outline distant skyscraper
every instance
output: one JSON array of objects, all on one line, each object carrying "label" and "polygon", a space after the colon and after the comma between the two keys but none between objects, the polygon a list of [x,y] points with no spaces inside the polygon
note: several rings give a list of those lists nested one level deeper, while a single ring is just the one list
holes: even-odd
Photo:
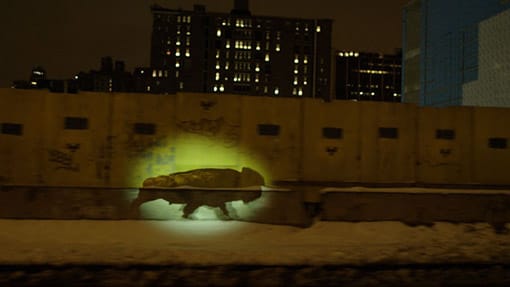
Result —
[{"label": "distant skyscraper", "polygon": [[478,67],[479,75],[477,80],[467,83],[463,85],[463,105],[478,106],[489,106],[510,107],[510,9],[507,10],[481,22],[479,26],[479,52]]},{"label": "distant skyscraper", "polygon": [[313,97],[331,99],[331,33],[332,21],[328,19],[315,20],[258,16],[252,16],[249,10],[248,0],[235,0],[234,9],[229,13],[207,13],[203,5],[195,5],[192,11],[168,9],[153,5],[152,10],[154,18],[151,49],[151,66],[154,78],[153,86],[144,88],[156,93],[182,91],[278,96]]},{"label": "distant skyscraper", "polygon": [[[404,93],[403,98],[404,102],[416,102],[422,105],[433,106],[463,105],[463,85],[479,79],[479,23],[484,20],[510,8],[510,1],[504,0],[413,0],[404,10],[404,25],[403,46],[404,50],[403,89]],[[416,96],[416,80],[419,76],[419,97]],[[419,64],[415,59],[419,55]],[[419,27],[415,26],[419,23]]]},{"label": "distant skyscraper", "polygon": [[336,88],[336,99],[343,100],[385,101],[392,102],[400,102],[401,96],[401,60],[402,56],[400,51],[394,55],[386,55],[374,53],[361,53],[349,51],[339,51],[336,56]]}]

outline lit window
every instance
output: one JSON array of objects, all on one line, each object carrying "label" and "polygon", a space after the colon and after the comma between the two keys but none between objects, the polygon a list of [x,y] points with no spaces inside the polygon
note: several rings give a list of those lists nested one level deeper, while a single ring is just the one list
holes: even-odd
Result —
[{"label": "lit window", "polygon": [[176,50],[175,56],[176,54],[176,57],[180,57],[181,53],[180,55],[180,50],[178,47]]},{"label": "lit window", "polygon": [[296,88],[293,88],[292,94],[295,96],[296,94],[297,96],[297,92]]},{"label": "lit window", "polygon": [[146,88],[147,92],[150,92],[151,90],[151,86],[147,86]]},{"label": "lit window", "polygon": [[307,64],[308,62],[308,57],[309,56],[305,55],[303,61],[304,64]]},{"label": "lit window", "polygon": [[257,42],[256,45],[256,50],[259,51],[260,51],[261,47],[260,49],[260,42]]},{"label": "lit window", "polygon": [[280,50],[280,45],[278,42],[276,45],[275,51],[279,52]]},{"label": "lit window", "polygon": [[268,87],[266,86],[264,86],[264,93],[267,94],[268,92]]},{"label": "lit window", "polygon": [[268,53],[266,53],[265,57],[265,61],[268,62],[270,61],[270,57]]},{"label": "lit window", "polygon": [[229,70],[229,62],[226,62],[225,65],[225,70]]},{"label": "lit window", "polygon": [[175,77],[177,77],[177,79],[180,75],[179,71],[177,70],[175,73]]},{"label": "lit window", "polygon": [[218,81],[220,80],[220,73],[216,73],[215,76],[215,80]]},{"label": "lit window", "polygon": [[260,67],[258,63],[257,62],[255,69],[256,72],[260,72]]},{"label": "lit window", "polygon": [[228,39],[226,42],[225,48],[229,49],[230,47],[230,42]]},{"label": "lit window", "polygon": [[277,86],[274,90],[274,95],[279,95],[279,89]]},{"label": "lit window", "polygon": [[181,23],[182,19],[181,16],[177,16],[177,22],[180,23]]},{"label": "lit window", "polygon": [[306,77],[305,76],[303,83],[305,86],[308,85],[308,82]]},{"label": "lit window", "polygon": [[219,92],[224,92],[225,89],[223,84],[221,84],[219,90],[221,91]]},{"label": "lit window", "polygon": [[177,39],[176,44],[176,46],[180,46],[181,44],[181,43],[180,39]]},{"label": "lit window", "polygon": [[220,58],[220,51],[218,50],[217,49],[215,58],[218,59]]},{"label": "lit window", "polygon": [[355,52],[357,53],[354,53],[354,56],[357,57],[359,56],[359,53]]},{"label": "lit window", "polygon": [[220,62],[218,61],[216,61],[216,67],[215,65],[216,70],[219,70],[220,68]]},{"label": "lit window", "polygon": [[294,77],[293,85],[298,85],[298,78],[299,77],[295,76]]},{"label": "lit window", "polygon": [[316,28],[316,32],[318,33],[321,32],[321,27],[318,25]]},{"label": "lit window", "polygon": [[166,69],[164,72],[164,76],[167,77],[168,77],[168,72]]},{"label": "lit window", "polygon": [[176,61],[175,66],[177,68],[181,67],[180,66],[180,62],[178,61]]},{"label": "lit window", "polygon": [[298,74],[299,72],[297,68],[294,69],[294,74]]},{"label": "lit window", "polygon": [[155,70],[153,70],[152,75],[153,78],[156,78],[157,76],[157,71]]},{"label": "lit window", "polygon": [[163,72],[164,71],[160,70],[158,72],[158,77],[161,77],[159,78],[163,77]]},{"label": "lit window", "polygon": [[213,87],[213,91],[216,92],[218,91],[218,87],[216,85]]},{"label": "lit window", "polygon": [[338,56],[343,57],[344,55],[344,53],[343,52],[339,52],[338,55]]},{"label": "lit window", "polygon": [[166,55],[171,55],[171,51],[167,50],[166,53]]},{"label": "lit window", "polygon": [[299,56],[297,55],[295,55],[294,62],[296,64],[300,63],[299,62]]},{"label": "lit window", "polygon": [[190,57],[190,52],[189,48],[187,48],[185,54],[186,57]]},{"label": "lit window", "polygon": [[227,24],[225,20],[222,21],[222,26],[226,26]]},{"label": "lit window", "polygon": [[216,32],[217,37],[221,37],[222,34],[221,29],[217,29],[217,34]]},{"label": "lit window", "polygon": [[301,96],[303,95],[303,91],[302,87],[299,87],[298,95]]},{"label": "lit window", "polygon": [[184,89],[184,83],[183,82],[179,82],[179,89],[182,89],[180,90]]},{"label": "lit window", "polygon": [[255,82],[258,83],[259,81],[259,76],[257,73],[255,76]]}]

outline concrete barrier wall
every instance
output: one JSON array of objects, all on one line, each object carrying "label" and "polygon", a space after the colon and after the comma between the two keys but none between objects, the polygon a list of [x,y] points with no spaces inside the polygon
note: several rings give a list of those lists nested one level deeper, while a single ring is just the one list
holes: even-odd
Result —
[{"label": "concrete barrier wall", "polygon": [[[418,108],[414,105],[385,103],[338,101],[327,103],[312,99],[251,97],[217,94],[189,94],[167,95],[100,93],[63,94],[26,90],[0,89],[0,122],[2,129],[0,136],[0,184],[17,185],[139,187],[145,178],[202,167],[233,168],[239,170],[245,165],[261,172],[269,183],[275,181],[352,182],[375,183],[405,183],[509,185],[510,179],[506,172],[510,166],[510,152],[507,145],[510,133],[503,123],[510,120],[508,109],[455,107],[449,108]],[[333,128],[333,136],[323,134],[323,128]],[[14,127],[8,124],[20,124],[23,131],[9,130]],[[65,128],[66,118],[71,121],[75,128]],[[81,127],[80,119],[86,119],[86,128]],[[261,124],[270,130],[260,131]]]},{"label": "concrete barrier wall", "polygon": [[510,128],[507,126],[510,121],[510,113],[508,109],[500,108],[475,108],[473,112],[473,140],[472,144],[473,156],[473,182],[485,184],[510,184],[510,178],[509,173],[510,167],[510,132]]},{"label": "concrete barrier wall", "polygon": [[474,133],[472,133],[473,115],[473,108],[469,107],[433,108],[425,107],[420,109],[418,120],[418,130],[417,134],[418,152],[417,160],[416,177],[417,182],[426,183],[452,184],[473,183],[473,150],[472,145]]},{"label": "concrete barrier wall", "polygon": [[[162,199],[152,200],[145,202],[139,207],[133,207],[132,203],[138,195],[139,189],[128,189],[89,187],[53,187],[31,186],[3,186],[0,190],[0,218],[17,219],[83,219],[106,220],[131,219],[150,220],[182,220],[184,204],[174,204]],[[226,206],[231,219],[242,221],[272,224],[290,225],[303,227],[310,226],[313,221],[304,206],[301,192],[279,189],[264,189],[259,198],[247,203],[240,201],[227,202]],[[218,207],[202,206],[192,214],[192,218],[200,220],[208,220],[227,219]],[[230,191],[234,194],[241,191]]]},{"label": "concrete barrier wall", "polygon": [[112,113],[113,124],[111,132],[105,143],[105,152],[110,159],[111,165],[109,172],[111,186],[131,187],[135,188],[140,187],[144,179],[149,177],[172,172],[175,168],[175,145],[170,139],[176,135],[175,118],[175,97],[166,98],[162,97],[148,97],[141,94],[113,94],[114,100],[113,115]]},{"label": "concrete barrier wall", "polygon": [[[105,93],[67,94],[55,94],[46,94],[43,114],[44,132],[40,133],[43,154],[41,166],[41,171],[44,185],[63,186],[99,186],[108,185],[108,178],[104,175],[105,168],[108,164],[108,159],[104,155],[105,144],[113,124],[111,116],[113,104],[112,97]],[[33,117],[32,121],[40,120]]]},{"label": "concrete barrier wall", "polygon": [[[305,181],[323,181],[332,182],[336,181],[355,182],[361,182],[361,146],[362,146],[360,134],[361,126],[361,104],[350,101],[329,103],[310,99],[304,100],[303,141],[304,148],[302,154],[302,174],[301,178]],[[325,134],[324,129],[335,129],[338,134]]]},{"label": "concrete barrier wall", "polygon": [[324,192],[321,197],[322,210],[321,219],[328,221],[400,221],[411,224],[428,224],[440,221],[463,223],[474,222],[488,222],[499,227],[510,221],[510,210],[506,207],[510,206],[510,193],[506,191],[483,191],[478,190],[474,192],[447,190],[428,189],[402,190],[397,188],[390,189],[352,188],[350,189],[340,189]]},{"label": "concrete barrier wall", "polygon": [[[242,97],[242,123],[240,148],[242,153],[241,157],[243,162],[251,164],[258,170],[260,170],[269,181],[282,180],[299,180],[300,173],[299,173],[301,150],[301,104],[300,100],[296,98],[277,100],[267,97]],[[261,125],[270,126],[274,127],[274,130],[269,129],[261,132]]]},{"label": "concrete barrier wall", "polygon": [[415,105],[369,102],[361,102],[361,127],[360,131],[361,143],[361,182],[385,182],[389,183],[402,182],[415,182],[416,124],[417,109]]}]

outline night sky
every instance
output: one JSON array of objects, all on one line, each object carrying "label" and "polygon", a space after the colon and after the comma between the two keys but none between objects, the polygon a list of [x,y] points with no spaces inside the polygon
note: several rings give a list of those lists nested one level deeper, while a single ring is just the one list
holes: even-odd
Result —
[{"label": "night sky", "polygon": [[[8,87],[14,79],[27,79],[32,68],[37,65],[41,65],[47,70],[49,78],[69,78],[77,72],[99,68],[100,57],[107,55],[119,60],[125,60],[128,71],[137,66],[149,66],[150,38],[152,19],[150,12],[150,5],[155,3],[168,8],[192,9],[193,4],[204,4],[209,12],[229,12],[233,5],[233,0],[77,0],[0,0],[0,87]],[[250,7],[253,15],[275,16],[305,18],[329,18],[334,20],[333,49],[352,50],[388,53],[393,53],[395,48],[401,48],[401,18],[402,8],[409,0],[323,0],[311,1],[289,0],[250,0]]]}]

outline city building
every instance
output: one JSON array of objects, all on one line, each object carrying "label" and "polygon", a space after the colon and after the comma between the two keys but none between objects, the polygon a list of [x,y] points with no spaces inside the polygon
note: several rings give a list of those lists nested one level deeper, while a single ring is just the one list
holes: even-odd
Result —
[{"label": "city building", "polygon": [[510,55],[509,51],[510,43],[510,9],[507,10],[481,22],[479,26],[479,62],[478,66],[479,74],[478,79],[463,85],[463,105],[478,106],[489,106],[510,107]]},{"label": "city building", "polygon": [[125,70],[125,63],[122,61],[115,61],[115,64],[111,57],[103,57],[101,61],[100,71],[93,70],[89,72],[80,72],[73,78],[77,83],[77,89],[84,91],[109,92],[134,92],[134,82],[133,75]]},{"label": "city building", "polygon": [[340,51],[336,53],[335,62],[336,66],[336,76],[335,87],[337,100],[358,100],[377,101],[400,102],[401,98],[401,61],[402,55],[400,50],[393,55],[387,55],[375,53],[362,53],[350,51]]},{"label": "city building", "polygon": [[[468,104],[464,100],[463,85],[477,80],[481,77],[480,62],[480,54],[489,50],[480,50],[480,44],[479,23],[510,8],[510,1],[504,0],[453,0],[449,1],[435,0],[412,0],[404,10],[403,25],[403,101],[428,106],[446,106]],[[492,36],[497,38],[509,33],[508,26],[504,28],[491,30]],[[483,96],[490,97],[487,93]]]},{"label": "city building", "polygon": [[235,0],[234,7],[230,13],[208,13],[204,5],[195,5],[193,10],[169,9],[152,5],[153,23],[151,50],[151,66],[154,86],[147,86],[144,90],[156,93],[174,93],[178,91],[277,96],[313,97],[331,100],[331,39],[332,19],[307,19],[255,16],[250,13],[248,0]]}]

